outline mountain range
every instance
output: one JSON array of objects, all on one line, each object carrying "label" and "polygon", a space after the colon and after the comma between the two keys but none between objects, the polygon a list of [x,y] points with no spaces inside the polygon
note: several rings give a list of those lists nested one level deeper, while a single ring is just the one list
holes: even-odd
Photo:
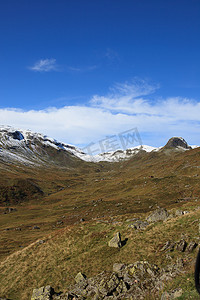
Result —
[{"label": "mountain range", "polygon": [[122,160],[127,160],[141,152],[154,152],[161,151],[172,148],[181,151],[188,150],[199,146],[188,146],[187,142],[183,138],[175,137],[171,138],[164,147],[157,148],[152,146],[142,145],[137,146],[124,150],[119,149],[111,152],[102,153],[92,156],[85,153],[82,150],[75,146],[56,141],[56,140],[40,133],[35,133],[28,130],[20,130],[7,126],[0,126],[0,157],[3,161],[10,162],[16,162],[27,165],[48,165],[53,163],[62,165],[65,164],[71,164],[74,157],[87,162],[101,162],[105,161],[110,162],[116,162]]}]

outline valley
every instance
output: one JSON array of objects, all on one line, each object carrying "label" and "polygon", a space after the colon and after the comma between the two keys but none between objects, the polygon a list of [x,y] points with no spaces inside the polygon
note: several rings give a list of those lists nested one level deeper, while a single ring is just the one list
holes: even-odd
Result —
[{"label": "valley", "polygon": [[[20,134],[18,139],[8,136],[4,129],[3,137],[1,141],[0,164],[0,233],[0,296],[13,300],[26,300],[30,299],[33,289],[43,286],[51,285],[57,292],[68,290],[78,272],[82,272],[89,277],[95,276],[103,271],[112,272],[114,263],[132,264],[138,261],[147,261],[151,264],[155,264],[162,268],[174,263],[179,259],[183,259],[184,263],[183,271],[165,282],[162,288],[157,291],[155,295],[149,295],[147,289],[142,295],[148,299],[160,299],[162,294],[166,291],[171,291],[178,287],[183,289],[181,299],[197,299],[193,278],[194,263],[198,247],[191,252],[174,250],[161,251],[167,241],[177,244],[181,239],[186,239],[187,245],[191,242],[199,243],[200,189],[200,147],[191,149],[172,141],[162,148],[148,152],[143,149],[132,153],[128,158],[113,162],[103,160],[96,162],[83,160],[74,152],[58,149],[49,144],[45,145],[39,140],[35,138],[33,148],[33,139],[29,137],[29,143],[23,141]],[[132,224],[139,219],[143,223],[151,213],[160,208],[167,209],[169,216],[166,220],[149,223],[145,228],[137,229]],[[126,242],[122,248],[108,248],[108,242],[116,232],[120,232],[122,237]],[[15,148],[10,148],[13,141]],[[19,156],[24,159],[17,160]]]}]

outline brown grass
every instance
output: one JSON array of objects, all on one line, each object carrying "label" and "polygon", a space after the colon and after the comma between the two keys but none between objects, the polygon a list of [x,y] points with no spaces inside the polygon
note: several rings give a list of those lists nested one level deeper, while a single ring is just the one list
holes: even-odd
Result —
[{"label": "brown grass", "polygon": [[[17,208],[17,211],[9,214],[3,214],[5,206],[0,207],[1,216],[0,221],[0,255],[1,259],[0,272],[0,295],[17,300],[29,299],[32,289],[43,285],[50,284],[58,290],[62,290],[72,283],[77,272],[82,271],[88,276],[92,276],[103,270],[111,271],[113,263],[118,262],[131,263],[137,260],[144,260],[164,266],[169,262],[164,254],[159,251],[160,247],[168,240],[177,241],[184,235],[188,241],[198,238],[198,228],[199,210],[194,210],[199,204],[200,187],[199,183],[200,169],[196,167],[199,165],[200,151],[197,149],[169,156],[162,153],[140,155],[124,163],[112,164],[85,165],[84,169],[70,169],[52,168],[48,170],[20,169],[9,166],[7,170],[1,171],[0,185],[7,186],[14,178],[33,179],[45,194],[41,197],[35,199],[31,194],[29,199],[13,206]],[[136,217],[145,218],[149,211],[155,209],[157,205],[171,209],[181,209],[194,211],[187,215],[175,218],[167,222],[151,225],[144,231],[137,232],[129,228],[126,219]],[[109,248],[107,242],[117,230],[121,232],[123,239],[128,238],[127,244],[121,250]],[[171,255],[173,259],[181,255],[175,251]],[[44,239],[46,243],[40,244],[36,243],[37,239]],[[194,259],[195,254],[187,254],[187,259]],[[41,228],[37,230],[32,229],[35,224]],[[84,218],[86,222],[80,223],[80,218]],[[21,232],[15,229],[21,227]],[[97,167],[101,172],[96,172]]]}]

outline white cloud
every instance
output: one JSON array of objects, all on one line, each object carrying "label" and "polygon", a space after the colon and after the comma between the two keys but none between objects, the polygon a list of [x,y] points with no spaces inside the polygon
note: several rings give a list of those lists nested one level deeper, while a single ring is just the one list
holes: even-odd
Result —
[{"label": "white cloud", "polygon": [[52,58],[50,59],[42,59],[38,61],[34,64],[34,66],[28,68],[31,70],[38,72],[44,72],[57,71],[56,59]]},{"label": "white cloud", "polygon": [[14,126],[18,128],[29,129],[46,134],[61,141],[77,145],[86,145],[91,142],[95,142],[109,135],[114,135],[137,126],[144,144],[148,144],[154,146],[160,146],[166,143],[169,138],[173,136],[182,136],[191,144],[200,144],[199,131],[200,133],[200,103],[191,99],[185,99],[180,97],[163,99],[152,101],[150,94],[156,90],[158,86],[152,86],[146,83],[142,84],[140,80],[140,83],[119,85],[106,96],[93,96],[90,102],[90,106],[68,106],[61,108],[49,108],[45,110],[31,110],[27,111],[12,109],[0,109],[0,119],[2,124]]},{"label": "white cloud", "polygon": [[140,113],[145,110],[147,114],[149,109],[148,106],[148,101],[143,97],[153,93],[160,87],[154,83],[154,85],[150,84],[143,80],[138,79],[134,79],[131,83],[127,82],[123,84],[117,84],[111,89],[109,94],[105,96],[94,95],[90,102],[93,106],[110,110],[115,111],[126,113]]}]

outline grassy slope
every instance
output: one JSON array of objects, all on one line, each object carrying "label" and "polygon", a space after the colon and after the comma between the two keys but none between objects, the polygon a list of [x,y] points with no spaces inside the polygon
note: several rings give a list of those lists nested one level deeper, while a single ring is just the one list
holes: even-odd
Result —
[{"label": "grassy slope", "polygon": [[[68,170],[59,168],[46,170],[21,169],[12,167],[9,171],[1,171],[1,185],[7,184],[15,178],[33,179],[45,194],[41,197],[35,198],[30,197],[20,204],[16,205],[17,211],[9,214],[1,214],[0,228],[1,232],[0,243],[1,264],[0,269],[0,294],[14,299],[28,299],[33,288],[47,284],[51,284],[55,288],[63,290],[68,284],[72,283],[77,272],[81,271],[91,276],[103,270],[111,270],[113,263],[120,262],[130,263],[140,259],[144,259],[163,265],[167,264],[166,256],[159,251],[161,245],[168,240],[179,240],[182,234],[186,235],[187,241],[198,240],[198,222],[200,210],[194,210],[199,204],[200,187],[199,182],[200,170],[199,166],[200,156],[200,148],[188,152],[167,154],[159,153],[142,154],[124,163],[112,164],[85,164],[77,169]],[[188,215],[170,220],[166,223],[160,223],[149,226],[145,232],[137,232],[129,228],[126,219],[134,217],[143,217],[151,210],[155,209],[157,205],[171,209],[181,208],[194,211]],[[107,242],[118,229],[122,234],[123,239],[128,238],[127,244],[120,250],[107,247]],[[172,282],[177,286],[182,279],[187,290],[194,290],[192,276],[187,274],[187,278],[183,276]],[[193,272],[190,262],[194,260],[195,254],[183,254],[175,251],[172,255],[172,259],[182,256],[188,261],[188,274]],[[34,241],[43,238],[46,242],[40,245]],[[33,225],[38,225],[41,230],[32,230]],[[86,222],[80,224],[80,218],[84,218]],[[57,224],[60,220],[64,224]],[[20,227],[21,231],[14,229]],[[5,231],[5,227],[11,229]],[[2,212],[5,207],[1,207]]]}]

